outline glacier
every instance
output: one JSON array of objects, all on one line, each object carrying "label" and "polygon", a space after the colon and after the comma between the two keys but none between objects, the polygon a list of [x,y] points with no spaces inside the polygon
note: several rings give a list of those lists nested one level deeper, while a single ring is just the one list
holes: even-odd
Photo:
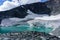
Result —
[{"label": "glacier", "polygon": [[[35,24],[37,22],[39,23],[39,22],[43,24],[46,26],[46,28],[50,27],[50,28],[54,28],[52,30],[49,30],[49,34],[53,35],[60,36],[59,33],[57,33],[57,32],[59,32],[59,30],[58,31],[57,30],[58,28],[60,28],[60,14],[57,15],[51,15],[51,16],[48,16],[48,15],[37,15],[37,14],[33,14],[31,11],[27,11],[30,13],[28,16],[26,16],[26,18],[22,19],[21,18],[8,18],[8,19],[3,19],[1,25],[4,26],[2,27],[3,28],[3,27],[7,27],[8,28],[8,26],[12,26],[12,25],[20,24],[19,22],[21,22],[24,23],[25,20],[28,20],[28,21],[26,21],[25,23],[28,23],[30,25],[30,27],[33,27],[34,25],[37,25],[37,26],[41,24]],[[6,11],[6,10],[9,10],[11,9],[20,6],[20,5],[24,5],[28,3],[29,4],[34,2],[46,2],[42,0],[39,0],[38,1],[37,0],[35,1],[35,0],[32,0],[32,2],[28,0],[25,1],[25,0],[22,0],[22,1],[17,1],[17,0],[14,0],[10,2],[10,1],[6,1],[3,3],[3,5],[0,6],[0,11]],[[31,21],[30,19],[32,19]],[[32,16],[34,16],[32,17]],[[22,21],[22,20],[24,20]],[[21,2],[22,2],[22,3]],[[29,2],[29,3],[28,2]],[[9,24],[8,24],[9,23]],[[47,30],[47,29],[46,29]],[[43,30],[44,31],[44,30]],[[57,31],[57,32],[56,32]],[[56,34],[55,33],[56,33]],[[57,35],[56,34],[57,34]]]}]

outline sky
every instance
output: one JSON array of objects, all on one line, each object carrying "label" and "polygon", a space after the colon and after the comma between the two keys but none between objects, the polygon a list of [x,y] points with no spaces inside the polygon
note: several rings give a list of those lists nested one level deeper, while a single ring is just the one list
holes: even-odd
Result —
[{"label": "sky", "polygon": [[[6,0],[0,0],[0,5],[2,5]],[[12,0],[7,0],[9,1],[10,1]]]},{"label": "sky", "polygon": [[50,0],[41,0],[41,2],[45,2]]}]

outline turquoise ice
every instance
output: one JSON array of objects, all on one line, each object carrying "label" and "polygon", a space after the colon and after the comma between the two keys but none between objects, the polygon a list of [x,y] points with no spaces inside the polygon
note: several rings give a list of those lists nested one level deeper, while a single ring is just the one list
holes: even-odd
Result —
[{"label": "turquoise ice", "polygon": [[16,26],[4,27],[0,27],[0,33],[6,33],[15,32],[19,32],[23,31],[21,32],[26,31],[34,31],[41,32],[50,33],[53,29],[54,28],[48,27],[47,28],[43,25],[38,27],[36,26],[32,26],[32,27],[31,29],[29,25],[16,25],[18,26],[14,25]]}]

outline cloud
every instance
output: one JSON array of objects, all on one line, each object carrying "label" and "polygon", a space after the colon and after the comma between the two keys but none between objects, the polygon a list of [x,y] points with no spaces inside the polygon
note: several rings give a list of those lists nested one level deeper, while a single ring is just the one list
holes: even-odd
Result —
[{"label": "cloud", "polygon": [[6,1],[3,3],[4,4],[0,6],[0,11],[4,11],[9,10],[18,6],[19,6],[19,3],[9,2],[11,1]]}]

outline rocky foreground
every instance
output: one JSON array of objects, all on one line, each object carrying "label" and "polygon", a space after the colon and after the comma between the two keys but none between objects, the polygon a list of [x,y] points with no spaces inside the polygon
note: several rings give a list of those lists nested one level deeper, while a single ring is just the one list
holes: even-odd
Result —
[{"label": "rocky foreground", "polygon": [[28,32],[24,31],[26,32],[14,33],[10,33],[4,34],[0,34],[0,40],[60,40],[60,38],[57,37],[49,34],[47,34],[43,32],[38,32],[34,31],[36,32],[30,31]]}]

